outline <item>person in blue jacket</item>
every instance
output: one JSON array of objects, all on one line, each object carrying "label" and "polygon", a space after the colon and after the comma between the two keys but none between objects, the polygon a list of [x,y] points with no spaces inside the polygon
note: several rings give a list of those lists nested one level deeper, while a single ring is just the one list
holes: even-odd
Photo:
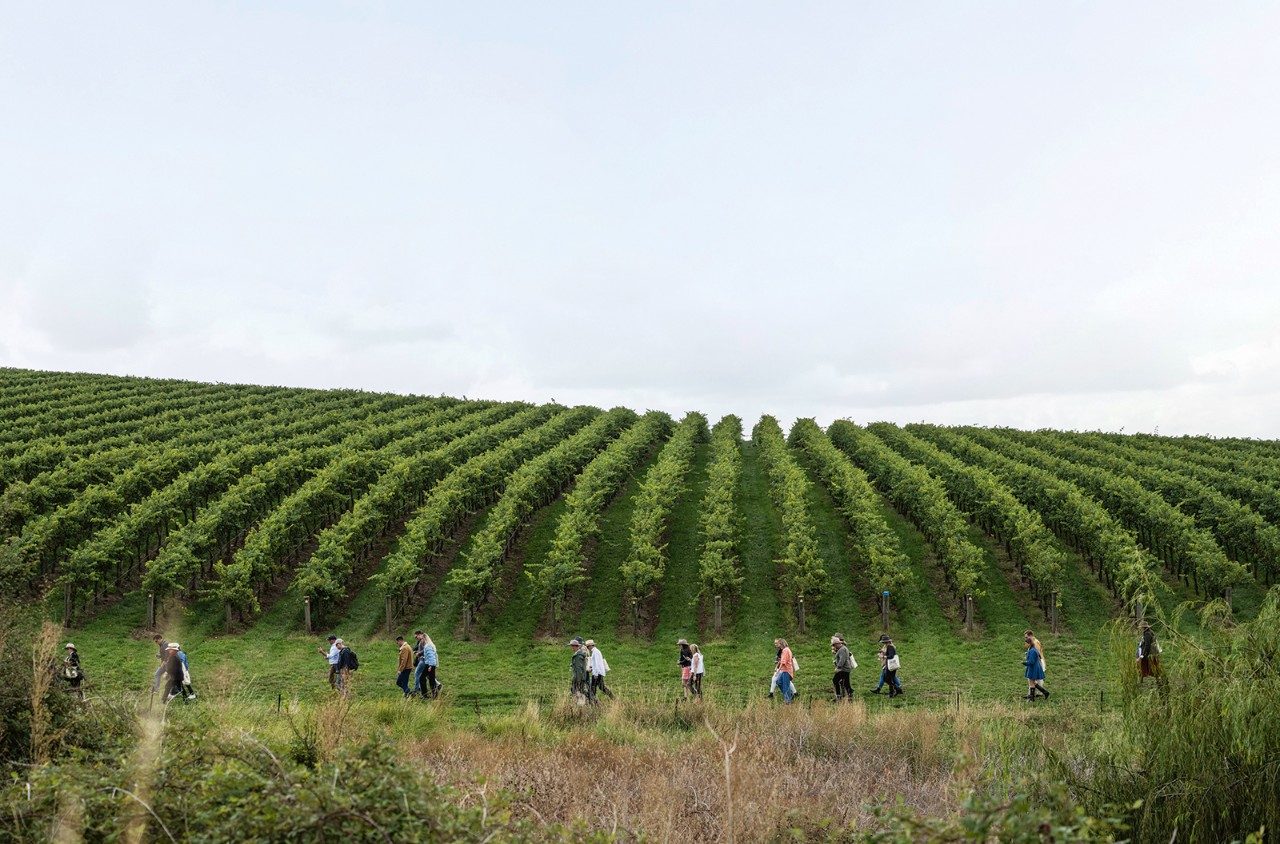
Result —
[{"label": "person in blue jacket", "polygon": [[1040,655],[1031,636],[1024,636],[1024,642],[1026,654],[1024,662],[1025,670],[1025,676],[1028,682],[1028,693],[1025,699],[1029,701],[1034,701],[1037,691],[1047,699],[1051,696],[1049,692],[1043,685],[1045,675]]}]

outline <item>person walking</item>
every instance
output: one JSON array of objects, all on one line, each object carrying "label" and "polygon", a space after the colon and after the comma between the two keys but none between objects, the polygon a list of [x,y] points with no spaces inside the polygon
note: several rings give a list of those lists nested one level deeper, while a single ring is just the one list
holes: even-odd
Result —
[{"label": "person walking", "polygon": [[165,670],[167,680],[166,693],[166,704],[180,695],[184,696],[184,703],[187,699],[185,689],[187,676],[182,661],[179,655],[181,649],[179,644],[175,642],[166,643]]},{"label": "person walking", "polygon": [[68,692],[77,696],[83,702],[84,694],[81,686],[84,676],[78,651],[73,643],[67,643],[64,649],[66,653],[63,661],[62,674],[63,679],[68,683]]},{"label": "person walking", "polygon": [[414,633],[418,643],[415,647],[416,655],[416,663],[414,687],[418,694],[425,700],[429,694],[432,699],[437,698],[442,685],[437,679],[438,659],[438,652],[431,637],[419,629]]},{"label": "person walking", "polygon": [[594,703],[588,665],[587,655],[583,640],[579,637],[575,637],[569,643],[572,650],[571,663],[571,695],[575,697],[581,695],[583,700],[588,703]]},{"label": "person walking", "polygon": [[588,665],[590,673],[590,682],[593,696],[602,693],[611,699],[615,696],[606,685],[605,679],[610,668],[602,652],[592,639],[586,639],[585,646],[588,652]]},{"label": "person walking", "polygon": [[702,684],[705,673],[705,663],[704,658],[699,646],[696,644],[690,644],[691,656],[691,663],[690,670],[691,676],[690,689],[694,697],[700,701],[702,698]]},{"label": "person walking", "polygon": [[398,658],[398,665],[396,683],[406,699],[411,695],[410,678],[413,668],[413,661],[414,655],[412,649],[402,636],[397,636],[395,640],[397,644]]},{"label": "person walking", "polygon": [[890,688],[889,695],[890,699],[903,695],[904,692],[897,677],[897,672],[900,667],[900,659],[892,638],[883,635],[881,640],[885,646],[885,671],[886,679]]},{"label": "person walking", "polygon": [[335,643],[339,651],[336,674],[337,690],[344,695],[349,695],[351,691],[351,684],[352,674],[358,670],[359,664],[357,654],[340,638],[336,638]]},{"label": "person walking", "polygon": [[1140,680],[1154,676],[1159,687],[1163,678],[1160,662],[1160,656],[1162,649],[1158,643],[1153,630],[1149,622],[1143,621],[1140,626],[1141,634],[1137,652],[1137,658]]},{"label": "person walking", "polygon": [[184,699],[188,700],[192,700],[196,699],[196,693],[192,684],[188,655],[180,648],[178,652],[179,659],[182,664],[183,674],[183,689]]},{"label": "person walking", "polygon": [[320,648],[317,649],[320,654],[326,657],[329,669],[328,677],[331,688],[338,689],[337,675],[340,650],[337,644],[338,639],[335,635],[331,634],[327,637],[328,645],[328,649]]},{"label": "person walking", "polygon": [[690,646],[686,639],[680,638],[677,643],[680,649],[678,660],[678,667],[680,668],[682,685],[685,697],[688,698],[691,693],[691,679],[692,651]]},{"label": "person walking", "polygon": [[877,687],[872,690],[872,694],[879,694],[888,681],[888,675],[886,667],[887,658],[886,655],[886,636],[882,635],[880,641],[879,649],[877,655],[881,669],[879,675],[879,681]]},{"label": "person walking", "polygon": [[1025,669],[1024,673],[1028,683],[1027,701],[1034,701],[1038,690],[1045,698],[1049,698],[1050,694],[1043,684],[1045,674],[1041,662],[1041,656],[1034,644],[1034,637],[1030,635],[1024,635],[1024,643],[1026,650],[1024,662]]},{"label": "person walking", "polygon": [[796,666],[794,656],[785,639],[779,638],[773,643],[779,652],[778,661],[778,687],[782,694],[784,703],[790,704],[794,698],[794,692],[792,683],[796,670]]},{"label": "person walking", "polygon": [[853,695],[850,678],[852,669],[856,667],[856,663],[849,649],[841,636],[836,635],[831,638],[831,647],[833,654],[834,673],[833,684],[835,692],[835,700],[851,699]]},{"label": "person walking", "polygon": [[1036,681],[1036,686],[1047,698],[1048,694],[1044,684],[1047,677],[1047,666],[1044,649],[1040,640],[1036,637],[1031,629],[1026,629],[1024,636],[1030,638],[1032,644],[1039,656],[1039,661],[1042,678]]},{"label": "person walking", "polygon": [[162,635],[157,633],[152,638],[157,647],[157,657],[159,664],[154,673],[152,691],[154,692],[159,690],[163,679],[167,672],[166,664],[168,643]]}]

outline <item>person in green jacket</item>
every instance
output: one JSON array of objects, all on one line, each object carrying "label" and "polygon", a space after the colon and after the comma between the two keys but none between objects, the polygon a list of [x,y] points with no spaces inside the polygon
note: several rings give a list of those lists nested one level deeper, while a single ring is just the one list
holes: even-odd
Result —
[{"label": "person in green jacket", "polygon": [[571,695],[582,694],[588,703],[595,702],[590,680],[586,650],[582,637],[576,637],[569,642],[572,649],[571,666],[572,673],[571,690]]}]

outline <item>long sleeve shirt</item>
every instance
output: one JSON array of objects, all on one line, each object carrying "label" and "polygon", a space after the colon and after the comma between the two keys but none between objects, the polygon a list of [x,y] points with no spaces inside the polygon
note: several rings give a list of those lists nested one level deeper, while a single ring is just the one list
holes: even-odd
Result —
[{"label": "long sleeve shirt", "polygon": [[847,646],[842,645],[837,651],[834,658],[834,666],[836,671],[850,671],[854,666],[852,656]]},{"label": "long sleeve shirt", "polygon": [[604,677],[610,669],[600,649],[597,647],[592,649],[589,659],[590,673],[594,676]]},{"label": "long sleeve shirt", "polygon": [[326,657],[328,662],[331,666],[336,666],[339,662],[340,650],[336,644],[332,644]]},{"label": "long sleeve shirt", "polygon": [[794,677],[795,669],[794,658],[790,647],[783,648],[783,649],[778,661],[778,670],[782,671]]},{"label": "long sleeve shirt", "polygon": [[438,657],[436,649],[433,644],[424,644],[422,650],[420,659],[428,666],[438,666]]}]

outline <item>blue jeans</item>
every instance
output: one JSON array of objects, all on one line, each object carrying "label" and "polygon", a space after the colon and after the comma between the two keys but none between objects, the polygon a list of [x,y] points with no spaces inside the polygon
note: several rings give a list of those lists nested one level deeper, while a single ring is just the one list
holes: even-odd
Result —
[{"label": "blue jeans", "polygon": [[411,673],[410,669],[404,669],[398,672],[396,683],[401,689],[406,697],[410,694],[409,678]]},{"label": "blue jeans", "polygon": [[[878,693],[889,680],[888,672],[887,669],[882,667],[880,675],[879,683],[875,690]],[[895,675],[892,679],[892,684],[895,689],[900,692],[902,691],[902,687],[895,674]]]},{"label": "blue jeans", "polygon": [[792,702],[794,695],[791,676],[786,672],[780,672],[778,676],[778,686],[782,693],[784,702],[788,703]]}]

